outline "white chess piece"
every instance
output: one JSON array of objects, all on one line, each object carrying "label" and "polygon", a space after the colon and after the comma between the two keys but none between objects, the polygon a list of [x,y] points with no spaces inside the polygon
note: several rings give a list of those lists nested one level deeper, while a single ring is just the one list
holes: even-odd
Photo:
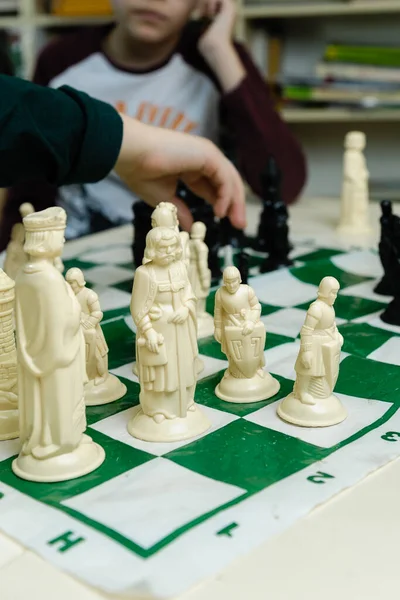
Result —
[{"label": "white chess piece", "polygon": [[196,324],[196,300],[190,285],[186,266],[180,258],[182,253],[179,235],[175,230],[163,227],[154,227],[147,235],[143,265],[135,271],[130,312],[137,327],[137,342],[141,408],[128,423],[128,431],[134,437],[148,441],[165,442],[187,439],[202,433],[211,427],[209,420],[195,403],[194,399],[197,377],[197,358],[198,354]]},{"label": "white chess piece", "polygon": [[216,395],[223,400],[236,403],[250,403],[267,399],[275,395],[280,389],[280,383],[265,370],[264,349],[266,337],[265,325],[260,321],[261,307],[253,289],[249,286],[241,283],[240,271],[235,266],[225,267],[223,274],[223,285],[217,292],[215,299],[214,321],[215,325],[215,339],[221,343],[221,350],[227,355],[229,366],[215,390]]},{"label": "white chess piece", "polygon": [[341,402],[333,393],[339,373],[340,355],[343,339],[337,328],[335,321],[335,312],[333,307],[340,286],[338,281],[332,277],[325,277],[320,283],[318,291],[318,299],[310,305],[304,324],[301,330],[301,344],[299,354],[295,365],[296,379],[293,392],[286,397],[278,407],[278,415],[284,420],[299,426],[312,427],[330,426],[341,422],[346,418],[347,413]]},{"label": "white chess piece", "polygon": [[18,406],[17,377],[17,359],[14,332],[13,317],[15,296],[14,283],[1,268],[0,271],[0,384],[0,440],[5,440],[19,437]]},{"label": "white chess piece", "polygon": [[[15,223],[11,231],[10,241],[7,246],[4,264],[4,270],[9,277],[14,280],[16,277],[19,270],[28,258],[24,250],[25,235],[25,231],[23,223]],[[22,219],[35,211],[33,205],[30,203],[24,203],[18,208]]]},{"label": "white chess piece", "polygon": [[77,268],[70,268],[66,274],[66,280],[70,285],[82,309],[81,323],[86,345],[86,366],[88,381],[85,385],[85,401],[87,406],[95,406],[110,403],[123,397],[127,391],[126,386],[114,375],[108,372],[108,347],[100,323],[103,317],[98,296],[93,290],[87,288],[82,271]]},{"label": "white chess piece", "polygon": [[213,335],[214,329],[214,322],[213,318],[206,310],[206,300],[209,294],[211,283],[211,272],[208,266],[208,247],[204,241],[206,233],[206,227],[204,223],[200,222],[196,222],[192,224],[190,244],[190,263],[189,276],[193,291],[197,299],[197,324],[198,338],[201,338]]},{"label": "white chess piece", "polygon": [[340,234],[351,235],[358,235],[369,234],[371,230],[369,219],[369,189],[368,185],[369,175],[363,151],[366,144],[366,138],[364,133],[356,131],[352,131],[347,134],[345,140],[345,150],[343,160],[343,183],[341,199],[341,216],[338,231]]},{"label": "white chess piece", "polygon": [[84,394],[85,360],[85,344],[80,324],[81,308],[71,288],[54,266],[54,258],[60,255],[63,247],[67,213],[61,208],[54,207],[34,213],[24,218],[26,235],[25,250],[30,258],[20,271],[16,281],[16,325],[18,368],[18,381],[21,451],[12,464],[13,473],[24,479],[41,482],[55,482],[79,477],[96,469],[105,460],[104,450],[84,434],[86,423]]}]

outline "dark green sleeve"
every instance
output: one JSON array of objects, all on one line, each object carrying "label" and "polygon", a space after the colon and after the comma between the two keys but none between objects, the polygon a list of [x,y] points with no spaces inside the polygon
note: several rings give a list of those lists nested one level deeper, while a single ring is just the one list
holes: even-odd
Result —
[{"label": "dark green sleeve", "polygon": [[29,180],[45,180],[50,183],[60,185],[75,183],[89,183],[101,180],[113,169],[119,153],[123,133],[122,120],[116,111],[109,105],[68,87],[63,87],[58,90],[42,87],[20,79],[0,75],[0,187],[8,187]]}]

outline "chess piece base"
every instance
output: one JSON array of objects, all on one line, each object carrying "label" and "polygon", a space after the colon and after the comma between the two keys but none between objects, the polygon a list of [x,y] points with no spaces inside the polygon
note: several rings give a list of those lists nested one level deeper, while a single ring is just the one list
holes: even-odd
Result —
[{"label": "chess piece base", "polygon": [[386,296],[394,296],[395,294],[395,286],[393,280],[388,277],[384,275],[380,281],[378,283],[374,289],[374,292],[381,295]]},{"label": "chess piece base", "polygon": [[113,374],[109,373],[105,380],[97,386],[93,380],[92,380],[85,384],[84,392],[85,402],[86,406],[97,406],[113,402],[121,398],[126,394],[127,390],[126,386]]},{"label": "chess piece base", "polygon": [[277,413],[280,418],[287,422],[298,426],[307,427],[325,427],[334,425],[343,421],[347,416],[347,412],[339,399],[332,393],[328,398],[318,399],[314,405],[306,404],[302,403],[292,392],[278,405]]},{"label": "chess piece base", "polygon": [[251,378],[237,378],[232,376],[227,369],[222,379],[215,389],[215,393],[218,398],[227,402],[246,404],[266,400],[277,394],[280,388],[280,383],[274,378],[267,371],[263,371],[264,377],[257,373]]},{"label": "chess piece base", "polygon": [[208,313],[206,312],[197,316],[197,338],[199,339],[211,336],[214,334],[214,318]]},{"label": "chess piece base", "polygon": [[275,258],[271,256],[265,259],[260,266],[260,273],[265,273],[274,271],[279,269],[289,267],[294,265],[293,260],[287,257],[285,258]]},{"label": "chess piece base", "polygon": [[78,478],[91,472],[98,468],[103,462],[105,458],[105,453],[102,447],[97,444],[87,435],[83,435],[81,443],[74,451],[51,457],[47,459],[37,459],[30,454],[26,455],[21,454],[12,462],[12,471],[19,477],[25,480],[37,482],[59,482]]},{"label": "chess piece base", "polygon": [[0,411],[0,440],[7,440],[14,439],[19,437],[19,419],[18,410],[16,409],[14,410],[8,410]]},{"label": "chess piece base", "polygon": [[193,404],[194,410],[189,410],[186,418],[165,419],[158,424],[151,416],[144,414],[142,409],[128,422],[128,432],[134,437],[145,441],[154,442],[168,442],[179,441],[191,438],[201,434],[208,430],[212,426],[206,415],[202,412],[196,404]]},{"label": "chess piece base", "polygon": [[394,298],[388,305],[380,316],[381,320],[391,325],[400,326],[400,304],[399,299]]}]

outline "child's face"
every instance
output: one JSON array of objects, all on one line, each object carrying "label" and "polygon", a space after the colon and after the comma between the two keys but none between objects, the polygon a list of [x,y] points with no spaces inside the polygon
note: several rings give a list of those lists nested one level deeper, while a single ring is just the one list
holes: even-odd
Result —
[{"label": "child's face", "polygon": [[156,43],[178,35],[189,19],[190,17],[199,0],[112,0],[115,15],[118,23],[125,26],[134,39],[152,43]]}]

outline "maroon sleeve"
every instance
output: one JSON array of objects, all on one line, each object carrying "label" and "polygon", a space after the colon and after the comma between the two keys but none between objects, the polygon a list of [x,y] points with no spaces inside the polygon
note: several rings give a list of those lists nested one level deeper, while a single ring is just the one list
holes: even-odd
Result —
[{"label": "maroon sleeve", "polygon": [[295,201],[299,195],[306,181],[306,163],[302,148],[285,123],[275,109],[266,83],[247,52],[239,43],[235,45],[246,71],[246,76],[236,89],[222,97],[222,107],[228,127],[234,132],[236,139],[238,165],[249,185],[256,194],[261,195],[260,182],[261,174],[266,165],[267,155],[273,155],[282,173],[282,193],[284,201],[289,204]]},{"label": "maroon sleeve", "polygon": [[[47,87],[53,79],[74,64],[76,64],[100,48],[102,39],[107,31],[105,27],[82,29],[78,33],[68,34],[56,39],[45,47],[38,58],[33,78],[33,82]],[[28,183],[24,183],[9,189],[6,198],[0,223],[0,251],[4,250],[10,238],[12,226],[20,220],[19,208],[22,203],[31,202],[37,211],[42,210],[54,205],[57,195],[57,187],[44,181],[37,180]]]}]

